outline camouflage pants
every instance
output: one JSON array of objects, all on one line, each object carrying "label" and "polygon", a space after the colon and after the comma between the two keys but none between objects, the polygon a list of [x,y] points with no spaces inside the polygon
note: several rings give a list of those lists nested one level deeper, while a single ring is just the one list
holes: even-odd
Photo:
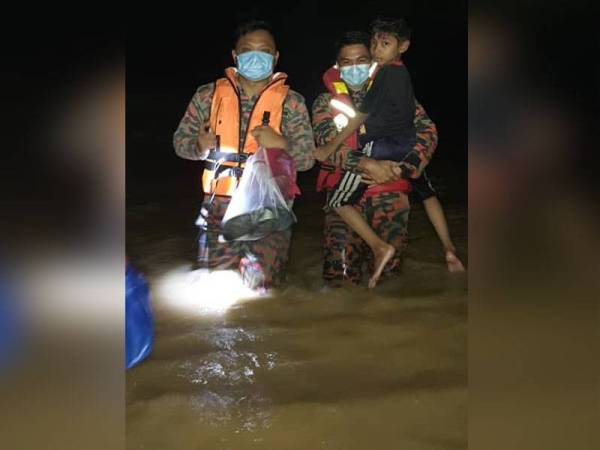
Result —
[{"label": "camouflage pants", "polygon": [[[347,280],[357,284],[362,282],[363,276],[372,273],[372,252],[366,244],[354,231],[350,229],[339,215],[334,210],[326,210],[324,236],[324,255],[323,278],[326,282],[331,283]],[[389,192],[362,198],[355,207],[361,212],[378,236],[395,247],[397,251],[394,257],[385,268],[382,278],[388,276],[399,273],[401,268],[403,252],[407,244],[408,233],[407,228],[410,210],[408,196],[401,192]]]},{"label": "camouflage pants", "polygon": [[291,229],[272,234],[263,239],[252,241],[238,241],[222,242],[218,240],[221,230],[221,222],[231,198],[215,196],[211,204],[207,199],[203,202],[200,215],[196,223],[199,227],[199,243],[198,262],[200,268],[207,268],[211,270],[239,270],[246,285],[253,289],[266,288],[279,284],[283,279],[288,258],[291,238]]}]

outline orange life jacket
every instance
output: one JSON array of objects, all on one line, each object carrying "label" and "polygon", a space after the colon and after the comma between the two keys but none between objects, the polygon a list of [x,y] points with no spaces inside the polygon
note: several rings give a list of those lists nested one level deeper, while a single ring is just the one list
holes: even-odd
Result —
[{"label": "orange life jacket", "polygon": [[[346,83],[341,79],[339,70],[334,67],[330,67],[324,74],[322,79],[327,89],[332,94],[332,99],[336,99],[352,108],[354,107]],[[341,178],[343,170],[325,162],[321,162],[318,176],[316,189],[318,192],[322,190],[328,190],[334,187]],[[354,150],[358,148],[358,133],[354,132],[345,142],[347,146]]]},{"label": "orange life jacket", "polygon": [[268,124],[281,134],[281,124],[283,112],[283,105],[289,89],[285,82],[287,75],[283,73],[277,73],[273,75],[270,82],[259,95],[252,109],[245,134],[241,134],[241,101],[236,79],[236,72],[234,68],[228,68],[225,72],[225,77],[216,81],[211,105],[210,120],[210,125],[217,138],[217,147],[209,152],[202,177],[203,192],[223,196],[231,196],[235,190],[244,167],[247,157],[258,150],[258,143],[250,133],[257,126]]}]

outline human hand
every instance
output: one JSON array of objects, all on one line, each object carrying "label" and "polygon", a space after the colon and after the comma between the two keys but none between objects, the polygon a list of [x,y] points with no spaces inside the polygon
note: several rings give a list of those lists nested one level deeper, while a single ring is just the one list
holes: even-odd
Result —
[{"label": "human hand", "polygon": [[197,140],[197,146],[199,150],[203,153],[207,153],[210,149],[214,149],[216,146],[216,136],[213,131],[210,127],[209,121],[207,119],[200,128]]},{"label": "human hand", "polygon": [[402,174],[402,170],[396,162],[392,161],[381,161],[368,158],[363,158],[359,164],[358,168],[361,172],[362,181],[368,184],[383,184],[399,180]]},{"label": "human hand", "polygon": [[322,162],[323,161],[327,160],[331,154],[335,151],[335,148],[330,144],[326,144],[326,145],[315,148],[313,152],[315,159]]},{"label": "human hand", "polygon": [[279,134],[271,127],[267,125],[262,125],[254,128],[251,132],[252,136],[255,138],[259,145],[265,148],[278,148],[282,149],[287,150],[287,140],[283,136]]}]

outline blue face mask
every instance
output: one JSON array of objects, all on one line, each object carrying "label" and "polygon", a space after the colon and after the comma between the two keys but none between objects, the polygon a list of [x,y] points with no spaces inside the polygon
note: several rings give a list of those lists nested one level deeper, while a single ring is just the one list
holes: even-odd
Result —
[{"label": "blue face mask", "polygon": [[340,68],[340,73],[341,79],[345,81],[348,85],[353,86],[360,86],[368,79],[369,75],[370,64],[360,64],[356,65],[346,66]]},{"label": "blue face mask", "polygon": [[249,80],[254,81],[262,80],[272,75],[274,56],[268,53],[259,51],[249,51],[237,55],[237,68],[240,75]]}]

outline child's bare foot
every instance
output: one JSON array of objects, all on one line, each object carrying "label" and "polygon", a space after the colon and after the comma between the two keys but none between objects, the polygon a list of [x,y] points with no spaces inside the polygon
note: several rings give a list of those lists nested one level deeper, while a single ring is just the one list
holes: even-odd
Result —
[{"label": "child's bare foot", "polygon": [[456,255],[453,250],[447,250],[445,256],[446,261],[448,270],[452,273],[464,272],[465,269],[462,263]]},{"label": "child's bare foot", "polygon": [[396,250],[392,245],[386,244],[377,249],[374,253],[374,270],[373,274],[368,283],[368,289],[375,287],[381,275],[384,268],[389,261],[394,255]]}]

